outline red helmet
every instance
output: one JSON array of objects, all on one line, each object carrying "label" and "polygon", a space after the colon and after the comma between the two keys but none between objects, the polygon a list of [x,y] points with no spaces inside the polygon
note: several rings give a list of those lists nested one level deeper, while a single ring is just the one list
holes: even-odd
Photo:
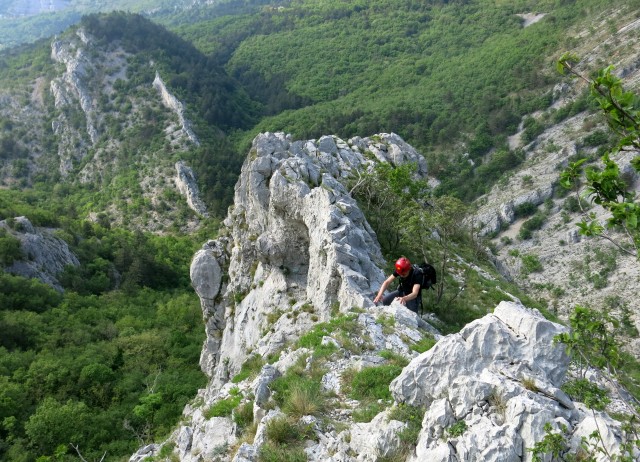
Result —
[{"label": "red helmet", "polygon": [[396,262],[395,265],[395,269],[398,274],[403,277],[406,276],[411,268],[411,263],[408,258],[404,257],[400,257]]}]

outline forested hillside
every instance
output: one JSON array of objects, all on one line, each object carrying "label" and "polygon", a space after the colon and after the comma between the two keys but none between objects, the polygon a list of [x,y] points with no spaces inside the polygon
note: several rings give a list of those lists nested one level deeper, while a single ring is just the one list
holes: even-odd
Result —
[{"label": "forested hillside", "polygon": [[[383,131],[396,132],[427,155],[433,175],[445,181],[442,190],[468,200],[482,194],[505,170],[515,167],[522,159],[506,148],[506,137],[516,132],[523,117],[550,105],[553,86],[561,80],[554,70],[554,60],[578,42],[567,32],[596,18],[601,11],[623,4],[627,8],[609,19],[612,25],[633,13],[638,3],[601,1],[493,2],[478,1],[424,2],[403,1],[338,3],[319,1],[286,2],[277,7],[263,9],[260,14],[236,17],[227,16],[207,22],[178,26],[175,30],[226,67],[251,95],[263,104],[265,118],[246,135],[245,143],[255,132],[285,130],[300,138],[314,138],[330,132],[345,137]],[[541,20],[526,28],[521,14],[544,14]],[[481,161],[492,148],[498,151],[493,160]],[[539,127],[527,125],[527,136],[533,137]],[[474,161],[475,167],[470,166],[465,153]]]},{"label": "forested hillside", "polygon": [[[450,1],[381,0],[344,2],[319,0],[259,1],[237,0],[172,9],[151,1],[131,4],[130,11],[146,11],[146,16],[120,12],[64,19],[75,24],[57,36],[2,51],[0,57],[0,263],[4,269],[31,258],[20,249],[19,215],[64,241],[81,262],[57,275],[64,292],[5,271],[0,272],[0,460],[32,462],[77,460],[71,441],[88,460],[125,460],[140,445],[165,437],[205,380],[197,364],[203,338],[202,313],[187,279],[190,258],[203,242],[214,237],[232,199],[234,185],[252,139],[260,131],[284,131],[301,140],[332,134],[347,138],[395,131],[426,156],[436,204],[470,204],[525,161],[524,152],[508,147],[508,137],[520,130],[523,141],[531,141],[548,126],[594,106],[586,95],[556,110],[552,108],[554,89],[563,78],[555,72],[555,62],[564,51],[575,49],[602,22],[611,29],[637,15],[640,0]],[[454,313],[441,304],[435,310],[451,332],[481,313],[476,306],[491,304],[504,293],[469,271],[466,287],[460,283]],[[380,193],[355,191],[371,208],[364,207],[389,259],[408,248],[399,245],[398,216],[376,213]],[[196,212],[177,185],[176,164],[185,164],[193,171],[207,214]],[[379,172],[369,180],[402,203],[403,185],[385,185],[408,172]],[[475,264],[489,265],[480,245],[465,234],[456,252]],[[168,106],[153,83],[157,74],[182,107],[183,114]],[[198,142],[187,137],[181,116],[189,122]],[[543,121],[529,116],[543,110],[549,115]],[[539,21],[527,24],[524,14],[534,15]],[[23,24],[40,29],[34,17]]]}]

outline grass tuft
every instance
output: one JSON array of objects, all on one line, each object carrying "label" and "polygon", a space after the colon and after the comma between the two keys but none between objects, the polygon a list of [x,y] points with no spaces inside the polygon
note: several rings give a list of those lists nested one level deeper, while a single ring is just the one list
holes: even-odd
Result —
[{"label": "grass tuft", "polygon": [[381,366],[365,368],[355,374],[351,383],[351,391],[350,396],[354,399],[360,400],[375,399],[391,400],[391,394],[389,390],[389,386],[392,380],[400,374],[402,367],[395,365],[384,365]]},{"label": "grass tuft", "polygon": [[255,355],[251,356],[242,364],[240,372],[231,379],[231,383],[238,383],[249,378],[255,378],[258,374],[264,364],[264,361],[262,357]]},{"label": "grass tuft", "polygon": [[231,416],[233,409],[237,407],[241,399],[241,396],[235,396],[230,398],[221,400],[215,403],[208,409],[204,413],[204,417],[208,419],[215,417],[224,417]]}]

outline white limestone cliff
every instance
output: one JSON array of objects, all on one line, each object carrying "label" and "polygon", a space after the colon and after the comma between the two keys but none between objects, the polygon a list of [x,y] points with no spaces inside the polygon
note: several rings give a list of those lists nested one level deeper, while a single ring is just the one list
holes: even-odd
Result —
[{"label": "white limestone cliff", "polygon": [[178,190],[186,199],[189,207],[201,216],[206,217],[208,216],[207,208],[200,196],[194,172],[184,161],[179,161],[175,164],[176,172],[175,182]]},{"label": "white limestone cliff", "polygon": [[[184,412],[184,420],[167,442],[145,447],[130,459],[134,462],[159,453],[164,443],[173,445],[173,456],[184,462],[210,460],[257,461],[267,438],[267,421],[280,418],[285,411],[273,403],[271,383],[295,365],[309,370],[313,365],[309,349],[298,344],[298,339],[319,323],[350,314],[355,330],[347,340],[332,332],[321,341],[335,348],[321,381],[322,389],[333,394],[333,406],[322,419],[309,414],[299,420],[313,432],[303,447],[308,461],[367,462],[393,457],[414,461],[433,460],[531,461],[531,447],[544,437],[544,425],[549,422],[557,429],[567,426],[567,438],[575,446],[597,424],[610,455],[620,449],[621,434],[620,425],[603,413],[592,414],[560,390],[570,364],[562,346],[552,340],[565,328],[512,300],[502,302],[492,313],[445,337],[416,314],[395,303],[387,307],[374,306],[371,298],[384,279],[381,254],[375,235],[343,183],[355,169],[367,169],[376,160],[417,162],[423,175],[427,168],[421,156],[394,134],[344,141],[331,135],[308,141],[294,141],[283,133],[263,133],[256,137],[235,189],[235,200],[218,238],[206,243],[193,259],[190,276],[201,301],[207,335],[201,357],[201,367],[211,380]],[[367,423],[355,423],[353,413],[361,405],[343,389],[343,379],[351,371],[384,364],[383,350],[412,360],[389,387],[395,402]],[[232,417],[207,417],[207,409],[234,396],[252,405],[256,434],[250,441],[241,441],[239,428]],[[393,409],[402,404],[417,406],[424,414],[416,448],[405,453],[400,436],[408,424],[392,419]],[[250,356],[276,359],[263,367],[256,376],[243,379],[236,375]],[[413,346],[427,337],[439,340],[431,350],[418,355]],[[466,430],[453,436],[448,433],[452,425],[463,421]]]},{"label": "white limestone cliff", "polygon": [[185,117],[184,112],[185,112],[183,103],[170,93],[157,71],[152,86],[158,90],[159,94],[160,92],[161,99],[164,105],[177,115],[182,132],[190,141],[196,145],[200,144],[198,139],[192,128],[189,120]]},{"label": "white limestone cliff", "polygon": [[[93,66],[92,61],[86,55],[85,47],[91,43],[87,34],[80,29],[77,34],[79,41],[73,41],[53,40],[51,47],[51,59],[65,66],[65,73],[51,81],[51,90],[54,97],[56,108],[74,107],[77,101],[84,115],[86,124],[86,130],[90,143],[94,146],[100,136],[97,129],[95,105],[91,93],[87,87],[87,82]],[[60,171],[64,176],[72,169],[74,157],[71,147],[76,145],[83,140],[76,140],[73,133],[68,130],[71,123],[66,114],[62,113],[52,122],[52,128],[55,134],[61,137],[58,150],[60,158]],[[82,158],[82,151],[76,157]]]}]

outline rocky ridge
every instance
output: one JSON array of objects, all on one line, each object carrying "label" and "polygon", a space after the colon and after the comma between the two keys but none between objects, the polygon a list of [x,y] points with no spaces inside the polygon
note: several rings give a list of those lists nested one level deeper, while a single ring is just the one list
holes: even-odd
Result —
[{"label": "rocky ridge", "polygon": [[[329,136],[307,141],[293,141],[282,133],[265,133],[256,137],[236,187],[235,203],[225,222],[225,231],[194,256],[191,269],[192,282],[201,300],[207,335],[200,362],[211,381],[184,410],[184,421],[166,443],[143,447],[130,461],[158,454],[165,444],[180,461],[228,460],[253,462],[270,441],[269,422],[291,417],[278,403],[271,384],[295,369],[311,374],[319,364],[322,368],[321,387],[332,396],[322,417],[313,414],[301,416],[297,423],[308,429],[303,447],[307,460],[322,461],[433,460],[531,461],[530,448],[544,437],[544,423],[551,423],[556,432],[566,427],[567,437],[574,447],[598,425],[609,455],[619,450],[621,426],[603,413],[592,414],[559,390],[568,370],[568,360],[563,348],[552,339],[565,328],[546,319],[509,296],[494,311],[455,334],[444,337],[431,324],[399,304],[378,308],[370,300],[385,276],[379,268],[383,263],[375,236],[343,183],[355,168],[366,168],[378,159],[418,161],[423,175],[427,168],[419,154],[394,134],[344,140]],[[381,403],[385,409],[367,423],[354,418],[361,404],[350,395],[347,377],[355,371],[388,364],[393,354],[411,361],[391,384],[392,402]],[[233,399],[251,406],[256,436],[247,437],[234,417],[212,413],[215,406]],[[403,405],[423,410],[416,446],[408,447],[402,435],[409,424],[396,416]],[[330,358],[323,362],[314,346],[302,346],[300,337],[324,325],[321,345],[330,346]],[[251,360],[262,359],[263,366],[252,376],[238,375]],[[416,349],[426,339],[438,340],[433,348],[419,355]]]},{"label": "rocky ridge", "polygon": [[[88,75],[93,71],[92,61],[86,55],[85,48],[91,43],[90,38],[80,28],[76,34],[80,42],[64,42],[56,39],[52,43],[51,59],[65,65],[65,72],[59,77],[51,80],[51,91],[54,97],[56,109],[62,109],[74,104],[76,100],[85,116],[86,130],[90,144],[94,145],[98,141],[99,135],[96,125],[96,111],[93,103],[93,99],[88,89],[87,84]],[[69,137],[69,132],[65,129],[70,123],[66,114],[62,112],[52,124],[53,132],[60,137],[68,139],[66,143],[60,143],[58,147],[58,154],[60,158],[60,170],[63,175],[67,175],[73,168],[74,161],[80,160],[86,153],[87,149],[86,142],[82,143],[84,148],[76,151],[75,158],[69,156],[75,151],[71,149],[71,142],[75,145],[84,140],[82,136],[74,137]]]},{"label": "rocky ridge", "polygon": [[196,145],[200,144],[198,139],[191,126],[190,121],[186,119],[184,105],[174,95],[170,93],[157,71],[152,85],[160,92],[163,104],[177,115],[181,129],[184,134],[190,141]]}]

